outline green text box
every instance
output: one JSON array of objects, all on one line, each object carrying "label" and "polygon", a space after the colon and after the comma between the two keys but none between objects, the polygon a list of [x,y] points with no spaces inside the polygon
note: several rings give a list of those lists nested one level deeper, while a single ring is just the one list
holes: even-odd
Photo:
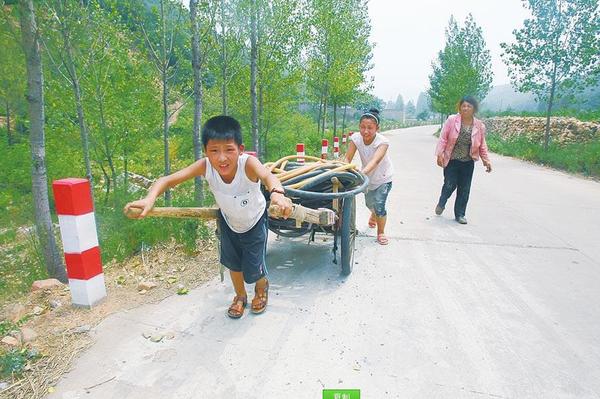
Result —
[{"label": "green text box", "polygon": [[324,389],[322,399],[360,399],[360,389]]}]

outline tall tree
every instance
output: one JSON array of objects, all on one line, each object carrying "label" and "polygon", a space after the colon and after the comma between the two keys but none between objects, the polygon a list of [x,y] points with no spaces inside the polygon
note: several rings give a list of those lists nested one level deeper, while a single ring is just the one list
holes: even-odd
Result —
[{"label": "tall tree", "polygon": [[417,115],[420,114],[425,111],[429,112],[430,108],[430,103],[431,101],[429,97],[426,92],[421,92],[418,97],[416,105],[416,111],[415,111]]},{"label": "tall tree", "polygon": [[9,146],[13,145],[17,139],[14,133],[15,122],[17,115],[22,116],[25,107],[23,101],[25,90],[25,81],[22,79],[15,79],[16,76],[25,76],[25,64],[22,51],[18,43],[18,22],[7,8],[4,12],[0,11],[0,41],[2,44],[0,47],[0,114],[3,110],[6,118],[5,123],[7,134],[7,142]]},{"label": "tall tree", "polygon": [[546,102],[546,121],[544,141],[544,149],[547,149],[550,139],[550,117],[555,100],[565,95],[572,95],[597,82],[600,72],[600,13],[598,0],[524,0],[523,4],[531,13],[532,17],[525,20],[523,29],[513,31],[516,42],[512,44],[502,43],[503,57],[509,68],[509,75],[514,86],[521,92],[532,92],[540,102]]},{"label": "tall tree", "polygon": [[[180,39],[182,25],[181,20],[183,14],[182,5],[171,0],[158,0],[159,4],[155,17],[157,23],[158,37],[147,30],[142,21],[141,27],[144,35],[144,39],[152,59],[160,75],[162,92],[163,130],[164,164],[164,175],[170,174],[171,168],[171,164],[169,148],[169,137],[170,119],[174,112],[171,111],[169,106],[170,92],[174,78],[175,78],[180,67],[175,45]],[[165,190],[165,201],[168,206],[171,202],[171,190]],[[175,108],[180,108],[182,104]]]},{"label": "tall tree", "polygon": [[457,104],[461,97],[467,95],[472,95],[481,99],[485,97],[491,88],[493,74],[491,70],[491,60],[489,51],[486,47],[481,28],[475,22],[471,14],[466,19],[463,28],[451,16],[446,32],[446,41],[444,49],[439,52],[437,59],[432,65],[433,71],[429,77],[430,87],[428,91],[432,102],[432,108],[436,111],[447,115],[456,111]]},{"label": "tall tree", "polygon": [[251,124],[252,146],[252,150],[259,154],[260,154],[259,142],[258,119],[257,77],[258,73],[257,67],[258,47],[258,39],[257,41],[258,29],[257,23],[258,15],[258,7],[257,0],[251,0],[250,13],[250,40],[251,44],[250,61],[250,86],[251,108]]},{"label": "tall tree", "polygon": [[[83,96],[77,62],[83,59],[75,54],[77,42],[82,42],[90,29],[89,20],[89,12],[86,5],[64,0],[54,0],[50,3],[46,3],[46,8],[51,11],[53,26],[60,34],[62,42],[58,52],[59,63],[54,61],[50,51],[48,52],[55,68],[68,82],[72,88],[80,134],[86,176],[90,183],[90,191],[93,199],[93,181],[90,154],[89,132],[83,105]],[[76,34],[79,29],[79,35]]]},{"label": "tall tree", "polygon": [[[192,65],[194,81],[193,91],[194,93],[194,103],[193,134],[194,160],[199,160],[202,156],[202,146],[200,140],[200,127],[202,116],[203,89],[202,85],[201,68],[201,58],[199,41],[200,37],[198,22],[198,0],[190,0],[190,18],[192,34],[192,40],[191,44],[192,52]],[[196,204],[200,206],[203,202],[203,194],[201,177],[197,176],[194,180],[195,189],[194,196]]]},{"label": "tall tree", "polygon": [[399,93],[396,100],[394,109],[404,112],[404,103],[403,96],[400,94]]},{"label": "tall tree", "polygon": [[415,117],[416,113],[416,108],[412,100],[409,100],[406,105],[405,108],[405,115],[410,118],[412,119]]},{"label": "tall tree", "polygon": [[66,272],[55,239],[50,213],[45,153],[43,70],[39,41],[39,33],[36,22],[33,0],[19,0],[20,24],[22,35],[22,44],[25,55],[27,74],[27,96],[30,124],[30,141],[32,161],[32,190],[34,201],[34,212],[37,235],[41,246],[47,270],[49,275],[58,279],[63,282],[67,282]]}]

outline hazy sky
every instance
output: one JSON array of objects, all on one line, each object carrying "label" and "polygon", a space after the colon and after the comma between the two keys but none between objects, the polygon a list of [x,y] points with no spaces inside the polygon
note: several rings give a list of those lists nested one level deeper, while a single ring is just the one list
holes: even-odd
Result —
[{"label": "hazy sky", "polygon": [[513,42],[512,30],[521,27],[524,19],[528,16],[528,12],[522,5],[521,0],[454,0],[448,1],[430,0],[402,1],[398,0],[369,0],[369,14],[371,21],[371,41],[376,44],[373,54],[374,68],[369,72],[374,78],[374,94],[387,101],[394,100],[401,93],[406,103],[410,99],[416,102],[419,92],[424,91],[428,88],[428,77],[431,72],[431,63],[437,56],[437,52],[443,48],[445,41],[444,31],[452,14],[462,26],[466,16],[471,12],[477,24],[483,29],[483,35],[492,58],[492,69],[494,73],[494,85],[509,83],[506,67],[500,57],[501,51],[500,42]]}]

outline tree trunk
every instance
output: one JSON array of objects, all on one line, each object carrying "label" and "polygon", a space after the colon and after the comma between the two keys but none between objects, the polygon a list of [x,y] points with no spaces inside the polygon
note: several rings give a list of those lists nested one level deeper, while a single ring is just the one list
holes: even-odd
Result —
[{"label": "tree trunk", "polygon": [[[162,79],[162,90],[163,112],[163,132],[164,154],[164,176],[170,175],[169,137],[169,122],[168,99],[168,79],[167,75],[169,64],[169,58],[166,47],[166,18],[164,12],[164,1],[161,0],[160,5],[160,12],[162,23],[162,57],[161,62],[163,63],[161,71]],[[171,192],[168,188],[165,192],[165,200],[166,206],[171,206]]]},{"label": "tree trunk", "polygon": [[253,150],[258,154],[260,153],[259,148],[258,116],[257,91],[257,11],[257,0],[252,0],[251,3],[251,56],[251,72],[250,91],[251,101],[252,125],[251,130]]},{"label": "tree trunk", "polygon": [[317,124],[317,134],[318,136],[320,132],[322,138],[322,134],[320,130],[322,113],[322,106],[323,102],[322,95],[319,100],[319,106]]},{"label": "tree trunk", "polygon": [[325,134],[326,122],[327,115],[328,99],[327,87],[326,85],[324,96],[323,112],[322,117],[322,138]]},{"label": "tree trunk", "polygon": [[[109,167],[114,188],[113,187],[113,192],[117,192],[117,175],[114,163],[112,156],[112,151],[110,147],[110,143],[108,134],[108,130],[105,119],[104,112],[103,100],[104,94],[100,90],[98,86],[96,90],[96,95],[98,99],[98,108],[100,120],[100,128],[102,135],[103,144],[104,148],[104,154]],[[108,202],[108,197],[110,185],[110,181],[107,179],[107,190],[105,202]]]},{"label": "tree trunk", "polygon": [[19,0],[19,14],[22,37],[22,43],[26,61],[28,85],[26,98],[28,102],[30,125],[30,141],[32,161],[32,191],[34,203],[34,212],[37,236],[39,240],[47,270],[49,275],[63,282],[67,282],[66,271],[56,244],[50,212],[45,157],[43,74],[42,62],[39,47],[38,32],[32,0]]},{"label": "tree trunk", "polygon": [[346,119],[347,105],[344,105],[343,117],[342,124],[342,134],[345,134],[346,126]]},{"label": "tree trunk", "polygon": [[220,0],[221,24],[221,34],[222,42],[221,40],[222,54],[222,84],[221,88],[222,104],[222,114],[227,116],[228,112],[227,87],[227,52],[225,34],[225,5],[224,0]]},{"label": "tree trunk", "polygon": [[[192,33],[192,65],[194,80],[194,106],[193,135],[194,157],[196,161],[202,158],[202,148],[200,140],[200,127],[202,115],[203,97],[203,90],[201,76],[200,54],[199,41],[199,31],[197,13],[198,0],[190,0],[190,14]],[[201,206],[203,203],[203,193],[201,177],[197,176],[194,179],[194,197],[196,205]]]},{"label": "tree trunk", "polygon": [[80,84],[72,54],[71,44],[68,29],[66,25],[65,16],[63,14],[61,21],[61,36],[62,34],[65,50],[66,65],[71,81],[71,85],[75,99],[77,115],[83,152],[86,177],[90,183],[90,193],[93,200],[93,184],[89,151],[89,132],[85,120]]},{"label": "tree trunk", "polygon": [[264,130],[264,117],[263,112],[264,114],[263,91],[263,86],[261,83],[258,87],[258,128],[259,136],[262,135],[263,139],[260,145],[261,153],[258,155],[260,159],[265,159],[267,149],[266,148],[267,142],[266,137],[266,133]]},{"label": "tree trunk", "polygon": [[8,100],[7,99],[5,103],[6,107],[6,120],[7,134],[8,146],[12,146],[14,144],[11,130],[10,109]]},{"label": "tree trunk", "polygon": [[334,140],[335,139],[333,138],[337,136],[337,104],[334,100],[333,109],[333,131],[332,144]]},{"label": "tree trunk", "polygon": [[546,114],[546,121],[544,139],[544,151],[548,150],[550,139],[550,117],[552,109],[555,92],[556,82],[556,76],[557,66],[555,62],[554,65],[552,78],[550,95],[549,95]]}]

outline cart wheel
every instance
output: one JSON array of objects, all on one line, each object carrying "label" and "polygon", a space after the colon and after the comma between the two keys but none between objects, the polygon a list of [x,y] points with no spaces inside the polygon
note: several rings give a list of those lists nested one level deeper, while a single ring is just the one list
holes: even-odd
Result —
[{"label": "cart wheel", "polygon": [[341,253],[342,275],[349,275],[352,271],[354,260],[354,251],[356,232],[355,222],[356,208],[355,198],[351,196],[343,199],[341,220]]}]

